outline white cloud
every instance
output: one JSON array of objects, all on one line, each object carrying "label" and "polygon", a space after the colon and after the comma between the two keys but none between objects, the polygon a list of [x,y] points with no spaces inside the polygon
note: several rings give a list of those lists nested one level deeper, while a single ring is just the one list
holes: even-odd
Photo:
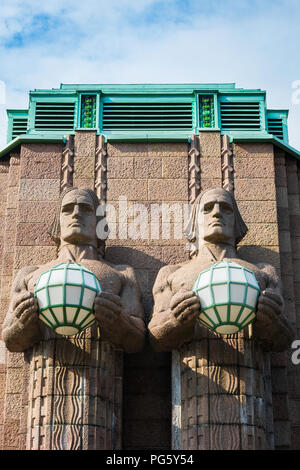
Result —
[{"label": "white cloud", "polygon": [[108,4],[106,0],[69,1],[55,0],[50,2],[5,0],[1,4],[0,21],[0,79],[5,81],[7,89],[7,107],[27,107],[29,89],[58,87],[60,83],[117,83],[236,82],[238,86],[246,88],[261,88],[267,90],[268,108],[290,108],[290,143],[300,149],[300,105],[292,105],[292,82],[300,78],[299,53],[299,38],[300,6],[296,0],[278,1],[274,0],[254,1],[229,0],[205,2],[201,0],[111,0]]}]

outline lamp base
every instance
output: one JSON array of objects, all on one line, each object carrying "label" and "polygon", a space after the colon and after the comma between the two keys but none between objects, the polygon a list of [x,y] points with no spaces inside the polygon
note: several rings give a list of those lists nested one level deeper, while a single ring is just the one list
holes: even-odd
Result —
[{"label": "lamp base", "polygon": [[238,332],[239,331],[239,327],[236,326],[231,324],[223,324],[219,326],[218,326],[214,331],[219,334],[224,335],[234,334]]},{"label": "lamp base", "polygon": [[56,328],[55,327],[55,332],[58,334],[66,336],[73,336],[79,333],[80,331],[81,330],[73,326],[67,325],[63,326],[60,326]]}]

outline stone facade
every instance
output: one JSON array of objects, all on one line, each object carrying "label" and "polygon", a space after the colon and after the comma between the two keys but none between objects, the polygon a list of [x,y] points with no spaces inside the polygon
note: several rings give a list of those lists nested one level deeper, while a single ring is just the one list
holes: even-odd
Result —
[{"label": "stone facade", "polygon": [[[118,209],[120,195],[126,196],[129,209],[135,203],[141,203],[150,208],[150,204],[175,203],[182,207],[203,189],[221,186],[233,191],[242,215],[250,230],[239,246],[239,257],[256,262],[268,262],[275,266],[281,276],[287,314],[300,335],[300,300],[298,290],[300,283],[300,206],[299,191],[300,169],[297,160],[267,143],[236,143],[229,146],[217,132],[204,132],[192,139],[191,144],[180,142],[112,142],[106,143],[92,131],[77,131],[74,139],[68,139],[66,144],[32,143],[22,144],[19,154],[11,154],[9,159],[0,162],[1,206],[0,251],[1,261],[0,324],[7,311],[12,279],[19,268],[36,263],[41,264],[56,258],[56,247],[46,232],[61,190],[68,186],[96,189],[98,196]],[[181,449],[250,449],[255,448],[300,449],[300,367],[291,362],[292,351],[265,354],[251,349],[251,327],[236,337],[220,340],[210,334],[198,344],[190,343],[182,348],[181,392],[182,408]],[[172,445],[171,428],[172,416],[171,353],[155,353],[148,344],[141,353],[131,355],[116,351],[102,356],[101,370],[113,369],[115,388],[108,391],[107,400],[116,409],[118,424],[111,433],[112,423],[104,424],[103,409],[93,410],[91,406],[85,425],[92,425],[94,434],[90,444],[83,438],[81,448],[170,449]],[[54,369],[50,356],[40,355],[40,361],[32,362],[32,352],[10,354],[0,342],[0,449],[38,448],[34,443],[37,436],[27,431],[47,424],[51,407],[58,405],[58,416],[69,413],[76,400],[86,405],[88,396],[105,393],[105,384],[93,382],[94,390],[81,390],[80,379],[84,364],[69,352],[69,372]],[[143,294],[143,305],[149,321],[153,306],[152,289],[157,273],[162,266],[181,262],[190,259],[184,237],[177,239],[172,231],[170,239],[159,238],[126,239],[119,233],[117,237],[106,242],[106,257],[110,262],[134,266]],[[58,373],[62,377],[59,385],[67,388],[73,405],[61,404],[59,396],[42,378],[45,368],[51,371],[53,381]],[[39,448],[50,448],[49,435],[45,431]],[[83,349],[95,346],[93,339],[86,339]],[[70,447],[76,440],[76,431],[70,430]],[[87,374],[95,372],[93,364],[89,364]],[[68,382],[68,373],[73,377],[73,382]],[[258,406],[264,396],[263,409]],[[121,212],[118,227],[123,224]],[[29,425],[29,420],[39,421]]]}]

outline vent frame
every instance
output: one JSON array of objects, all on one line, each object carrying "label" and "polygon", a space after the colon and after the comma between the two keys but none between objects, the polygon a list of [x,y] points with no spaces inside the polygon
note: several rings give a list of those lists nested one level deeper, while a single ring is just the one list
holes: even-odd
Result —
[{"label": "vent frame", "polygon": [[[142,134],[183,133],[191,134],[196,127],[196,123],[195,102],[194,97],[164,96],[107,96],[101,99],[100,108],[100,131],[106,135],[123,134],[144,135]],[[169,111],[166,119],[166,115],[165,110]]]},{"label": "vent frame", "polygon": [[[31,134],[61,135],[61,134],[65,135],[74,133],[77,123],[78,101],[78,96],[70,97],[65,97],[51,96],[47,96],[35,97],[32,101],[29,110],[28,129]],[[66,113],[66,118],[65,122],[61,117],[55,119],[51,119],[54,115],[55,109]],[[38,120],[46,125],[37,125]],[[43,114],[38,115],[39,107]],[[47,121],[51,124],[47,125]],[[56,121],[57,125],[54,125]],[[62,124],[66,122],[66,125]]]},{"label": "vent frame", "polygon": [[240,96],[221,96],[219,100],[218,112],[220,127],[223,134],[235,135],[244,133],[250,136],[251,133],[256,134],[266,133],[265,95],[248,95],[244,96],[238,95]]},{"label": "vent frame", "polygon": [[[288,135],[288,126],[287,122],[288,116],[288,110],[267,110],[267,125],[268,133],[272,135],[277,138],[288,145],[289,140]],[[274,128],[275,132],[271,132]],[[279,128],[278,126],[279,123]]]},{"label": "vent frame", "polygon": [[[216,93],[207,93],[203,92],[201,93],[197,93],[196,96],[197,121],[197,130],[202,132],[203,131],[220,130],[219,120],[218,105],[218,98]],[[201,114],[201,99],[209,98],[211,101],[211,107],[210,112],[211,116],[211,120],[214,124],[210,126],[206,126],[202,125],[203,121]]]},{"label": "vent frame", "polygon": [[28,129],[28,110],[7,110],[8,119],[7,136],[7,143],[13,140],[18,136],[26,134]]},{"label": "vent frame", "polygon": [[[98,92],[91,92],[88,91],[84,92],[80,92],[79,94],[78,105],[78,109],[76,125],[76,130],[99,130],[100,112],[100,93]],[[83,103],[84,99],[89,96],[95,98],[95,102],[94,106],[95,110],[94,115],[93,126],[89,127],[85,127],[83,124],[82,119],[82,113]]]}]

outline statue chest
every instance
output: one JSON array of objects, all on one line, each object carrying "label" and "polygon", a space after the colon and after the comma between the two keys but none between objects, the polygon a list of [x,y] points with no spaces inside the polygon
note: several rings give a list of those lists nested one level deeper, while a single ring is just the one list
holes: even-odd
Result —
[{"label": "statue chest", "polygon": [[[181,290],[185,290],[189,291],[192,290],[196,279],[201,271],[206,268],[201,269],[191,261],[191,262],[183,266],[169,276],[168,281],[171,288],[173,294],[175,294]],[[207,267],[210,265],[206,266]]]},{"label": "statue chest", "polygon": [[[207,259],[203,259],[200,264],[198,260],[193,260],[181,267],[173,273],[168,277],[168,282],[171,288],[173,295],[181,290],[192,290],[195,282],[200,272],[208,268],[217,262]],[[268,279],[268,275],[256,266],[245,261],[240,259],[232,259],[230,260],[246,268],[251,270],[254,274],[257,280],[262,291],[267,287]]]},{"label": "statue chest", "polygon": [[[122,287],[121,279],[119,273],[115,269],[103,262],[96,260],[83,260],[80,264],[86,268],[94,273],[98,280],[99,280],[103,290],[107,292],[111,292],[117,295],[119,295],[121,291]],[[39,277],[42,273],[59,264],[58,260],[54,260],[54,261],[40,267],[28,275],[27,280],[28,290],[32,292],[37,281]]]}]

